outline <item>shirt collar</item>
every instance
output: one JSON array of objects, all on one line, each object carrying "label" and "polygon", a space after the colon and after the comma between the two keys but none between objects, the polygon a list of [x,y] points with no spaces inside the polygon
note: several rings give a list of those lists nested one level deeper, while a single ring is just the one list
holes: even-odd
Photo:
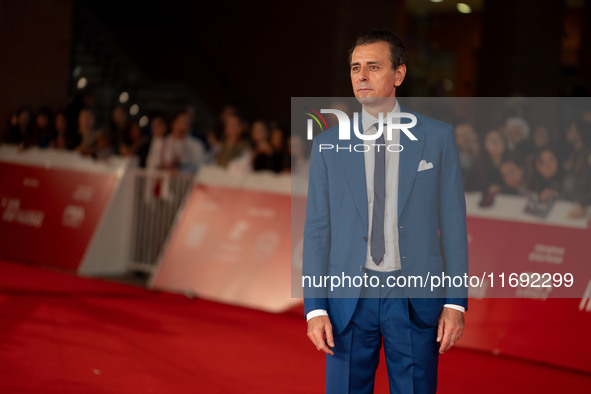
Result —
[{"label": "shirt collar", "polygon": [[[362,114],[362,124],[363,132],[366,133],[369,128],[370,128],[377,123],[378,123],[378,119],[377,119],[366,111],[363,107]],[[389,117],[391,117],[395,115],[393,114],[400,112],[400,107],[398,102],[396,99],[396,104],[392,111],[388,113],[384,119],[384,121]]]}]

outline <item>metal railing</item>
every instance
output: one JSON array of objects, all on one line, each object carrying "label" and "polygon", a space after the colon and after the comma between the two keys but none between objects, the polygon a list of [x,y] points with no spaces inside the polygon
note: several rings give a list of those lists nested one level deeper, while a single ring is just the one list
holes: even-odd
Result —
[{"label": "metal railing", "polygon": [[175,222],[175,218],[182,207],[194,183],[194,176],[185,174],[174,174],[170,172],[140,169],[135,169],[133,175],[133,209],[131,243],[129,261],[129,267],[131,271],[151,273],[154,269],[168,237],[169,233]]}]

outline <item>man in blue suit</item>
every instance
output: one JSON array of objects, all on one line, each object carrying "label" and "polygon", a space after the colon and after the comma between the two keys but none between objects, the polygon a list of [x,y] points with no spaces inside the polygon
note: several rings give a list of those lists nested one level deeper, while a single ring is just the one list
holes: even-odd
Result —
[{"label": "man in blue suit", "polygon": [[[326,393],[372,393],[381,348],[383,343],[391,393],[436,393],[438,355],[448,350],[462,336],[468,289],[464,286],[440,285],[424,293],[415,282],[396,280],[420,277],[427,281],[436,277],[462,278],[468,271],[468,257],[464,193],[456,144],[451,125],[414,113],[417,121],[408,134],[395,129],[389,140],[367,141],[352,133],[349,141],[339,140],[339,127],[332,128],[315,137],[312,151],[304,236],[303,277],[318,279],[316,283],[303,281],[305,310],[308,323],[308,336],[317,349],[326,352]],[[378,134],[386,129],[377,119],[402,119],[407,111],[400,108],[395,94],[406,74],[406,50],[400,39],[389,31],[372,31],[359,36],[350,54],[350,74],[355,97],[363,107],[358,127],[365,136]],[[349,146],[369,145],[372,149],[329,149],[345,143]],[[341,279],[340,286],[331,287],[333,277]],[[353,277],[366,278],[360,287]]]}]

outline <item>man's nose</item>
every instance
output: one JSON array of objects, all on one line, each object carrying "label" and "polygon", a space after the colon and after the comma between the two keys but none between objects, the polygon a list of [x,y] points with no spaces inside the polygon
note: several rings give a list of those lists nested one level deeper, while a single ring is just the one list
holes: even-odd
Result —
[{"label": "man's nose", "polygon": [[359,81],[366,81],[367,79],[367,70],[365,68],[361,68],[358,74],[358,77]]}]

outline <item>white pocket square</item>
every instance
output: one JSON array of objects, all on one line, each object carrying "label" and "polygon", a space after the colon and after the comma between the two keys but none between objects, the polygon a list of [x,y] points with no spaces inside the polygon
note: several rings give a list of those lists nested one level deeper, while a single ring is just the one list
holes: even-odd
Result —
[{"label": "white pocket square", "polygon": [[431,169],[433,168],[433,164],[430,162],[426,162],[425,160],[421,160],[418,167],[418,172],[426,170]]}]

